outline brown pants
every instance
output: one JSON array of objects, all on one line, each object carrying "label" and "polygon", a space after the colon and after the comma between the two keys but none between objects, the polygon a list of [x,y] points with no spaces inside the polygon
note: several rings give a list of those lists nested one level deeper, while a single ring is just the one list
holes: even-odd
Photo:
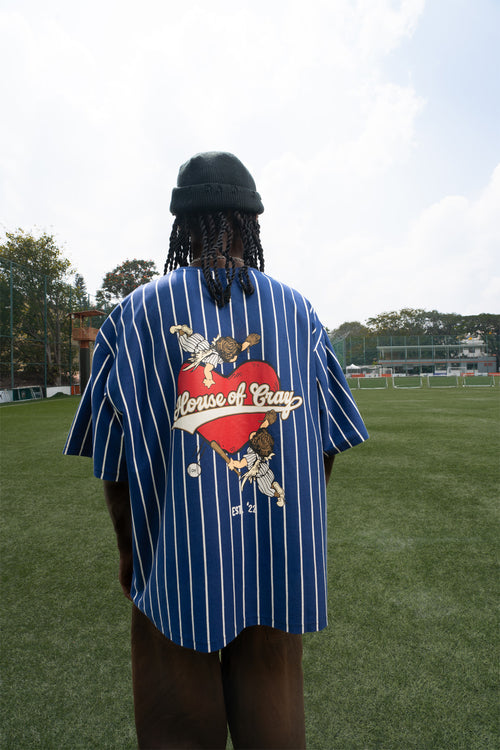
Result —
[{"label": "brown pants", "polygon": [[305,747],[305,732],[302,663],[302,637],[264,626],[249,627],[220,652],[203,653],[178,646],[161,634],[148,619],[134,605],[132,616],[132,658],[135,719],[140,750],[194,748],[207,748],[223,750],[226,746],[228,724],[235,750],[276,750],[280,749],[301,750]]}]

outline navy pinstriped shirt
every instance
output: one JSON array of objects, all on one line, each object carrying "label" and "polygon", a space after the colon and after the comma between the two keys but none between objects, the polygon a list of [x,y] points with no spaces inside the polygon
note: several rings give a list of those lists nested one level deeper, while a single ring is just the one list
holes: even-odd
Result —
[{"label": "navy pinstriped shirt", "polygon": [[167,637],[180,645],[207,652],[222,648],[247,626],[263,624],[298,634],[326,627],[326,492],[322,454],[336,454],[365,440],[368,436],[327,336],[309,302],[296,291],[255,270],[249,270],[256,292],[247,297],[235,281],[230,304],[218,309],[206,289],[200,269],[191,267],[177,270],[132,292],[111,314],[100,329],[94,351],[92,374],[66,442],[65,453],[93,457],[95,475],[101,479],[129,481],[133,524],[134,570],[131,593],[135,603]]}]

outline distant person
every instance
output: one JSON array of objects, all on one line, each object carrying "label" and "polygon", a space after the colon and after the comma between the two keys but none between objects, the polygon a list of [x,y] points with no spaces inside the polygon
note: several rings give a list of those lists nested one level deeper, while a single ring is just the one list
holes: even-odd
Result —
[{"label": "distant person", "polygon": [[65,453],[93,457],[95,475],[104,480],[104,492],[117,536],[120,558],[119,581],[132,606],[132,655],[135,717],[139,748],[225,748],[228,724],[235,748],[305,748],[301,633],[320,630],[327,625],[326,487],[335,455],[367,439],[367,433],[325,331],[310,303],[299,293],[263,273],[264,261],[257,217],[264,209],[251,174],[233,154],[215,152],[195,155],[181,167],[170,207],[175,217],[164,277],[137,289],[115,308],[100,330],[95,347],[91,378],[68,437]]}]

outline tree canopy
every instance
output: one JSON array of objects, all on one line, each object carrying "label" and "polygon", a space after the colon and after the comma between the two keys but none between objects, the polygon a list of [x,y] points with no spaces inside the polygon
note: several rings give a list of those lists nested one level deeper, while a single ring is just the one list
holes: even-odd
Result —
[{"label": "tree canopy", "polygon": [[98,306],[108,310],[110,306],[113,306],[133,291],[138,287],[152,280],[159,273],[153,260],[146,260],[134,259],[125,261],[106,274],[104,278],[101,286],[96,295],[96,302]]},{"label": "tree canopy", "polygon": [[53,236],[44,232],[38,239],[30,232],[18,228],[17,232],[5,232],[6,239],[0,247],[0,258],[4,261],[12,261],[19,265],[34,269],[37,275],[46,275],[51,288],[57,282],[64,281],[71,270],[71,262],[64,257]]},{"label": "tree canopy", "polygon": [[366,336],[372,333],[370,329],[359,321],[352,321],[348,322],[345,322],[335,329],[331,330],[327,329],[328,334],[331,340],[335,340],[342,339],[348,336]]},{"label": "tree canopy", "polygon": [[409,335],[431,335],[436,336],[443,335],[463,337],[471,335],[486,336],[500,336],[500,315],[487,313],[465,316],[455,313],[442,313],[436,310],[428,311],[422,309],[404,308],[399,311],[384,312],[367,320],[367,327],[371,333],[380,334]]}]

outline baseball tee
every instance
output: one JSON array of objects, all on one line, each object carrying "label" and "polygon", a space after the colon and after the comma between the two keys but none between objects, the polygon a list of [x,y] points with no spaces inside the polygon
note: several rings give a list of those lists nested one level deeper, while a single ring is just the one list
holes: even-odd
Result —
[{"label": "baseball tee", "polygon": [[132,517],[134,567],[131,596],[135,604],[165,636],[182,646],[205,652],[221,649],[247,626],[262,624],[294,633],[320,630],[327,625],[326,531],[326,491],[323,456],[342,452],[369,437],[326,333],[310,303],[301,294],[253,268],[248,272],[256,291],[246,296],[235,279],[229,304],[219,309],[210,296],[199,267],[180,268],[134,291],[118,305],[102,325],[95,343],[91,376],[64,447],[64,453],[93,457],[94,474],[100,479],[129,482]]}]

